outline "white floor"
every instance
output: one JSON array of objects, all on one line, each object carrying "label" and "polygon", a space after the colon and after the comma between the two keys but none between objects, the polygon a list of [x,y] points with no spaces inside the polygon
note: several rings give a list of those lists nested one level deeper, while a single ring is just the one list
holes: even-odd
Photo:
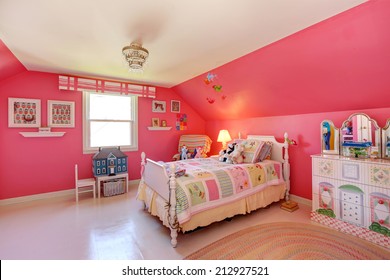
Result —
[{"label": "white floor", "polygon": [[98,259],[102,260],[161,259],[171,260],[180,259],[212,242],[241,229],[258,224],[282,221],[292,221],[310,223],[310,207],[300,203],[300,209],[292,213],[279,209],[279,203],[274,203],[270,208],[257,210],[248,215],[235,217],[232,221],[223,221],[187,234],[179,234],[177,248],[171,248],[169,230],[162,226],[158,219],[149,215],[143,208],[142,203],[135,200],[136,186],[131,184],[129,193],[111,197],[102,197],[98,199],[93,199],[90,194],[83,195],[77,205],[73,196],[0,206],[0,259],[5,260],[35,259],[42,260],[63,260]]}]

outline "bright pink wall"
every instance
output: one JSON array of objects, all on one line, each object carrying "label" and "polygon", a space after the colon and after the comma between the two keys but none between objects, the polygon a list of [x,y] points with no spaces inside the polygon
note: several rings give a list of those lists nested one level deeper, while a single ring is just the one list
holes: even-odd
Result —
[{"label": "bright pink wall", "polygon": [[[274,135],[282,140],[285,130],[299,145],[290,148],[291,171],[291,193],[311,199],[311,162],[310,155],[320,153],[320,122],[325,119],[332,119],[338,127],[353,112],[365,112],[377,119],[380,125],[384,126],[386,118],[390,118],[390,78],[390,38],[389,34],[390,18],[390,0],[373,0],[338,15],[215,69],[209,71],[217,76],[217,83],[223,86],[222,91],[227,97],[224,102],[220,98],[220,94],[204,83],[207,73],[194,78],[172,88],[177,92],[199,112],[206,120],[206,131],[215,142],[219,129],[226,128],[232,132],[232,136],[236,138],[239,131],[245,136],[249,134],[267,134]],[[214,104],[208,104],[206,97],[217,99]],[[218,153],[220,146],[214,144],[212,153]]]},{"label": "bright pink wall", "polygon": [[[74,185],[74,163],[78,164],[81,178],[92,177],[92,154],[84,155],[82,151],[82,94],[78,92],[66,92],[58,90],[58,75],[39,72],[31,72],[27,71],[0,82],[0,153],[3,159],[0,163],[0,199],[71,189]],[[170,89],[162,88],[157,88],[157,100],[167,100],[167,113],[152,113],[152,99],[146,98],[139,98],[139,151],[126,153],[129,157],[129,180],[140,178],[140,151],[145,151],[148,156],[156,160],[170,160],[170,156],[176,152],[179,136],[184,133],[205,133],[205,122],[193,109]],[[34,131],[38,129],[20,128],[8,128],[8,97],[32,98],[41,100],[42,126],[47,125],[47,100],[56,100],[75,101],[76,107],[76,128],[53,128],[53,131],[66,131],[65,135],[60,138],[23,138],[18,131]],[[170,112],[170,102],[173,99],[181,101],[181,112],[188,114],[188,131],[176,131],[175,127],[176,114]],[[151,126],[151,117],[156,117],[167,120],[169,126],[173,126],[171,131],[148,131],[146,126]]]},{"label": "bright pink wall", "polygon": [[13,54],[3,42],[0,38],[0,81],[5,79],[22,72],[26,71],[26,69]]},{"label": "bright pink wall", "polygon": [[[222,93],[228,97],[222,102],[220,95],[204,83],[207,72],[173,88],[207,120],[220,120],[323,112],[351,110],[360,110],[368,108],[390,107],[390,93],[390,38],[389,34],[390,18],[390,0],[373,0],[365,3],[357,7],[326,20],[222,66],[209,72],[217,74],[217,83],[222,85]],[[211,105],[206,101],[207,97],[216,99],[215,103]]]},{"label": "bright pink wall", "polygon": [[[352,109],[351,111],[332,112],[298,115],[268,117],[262,118],[253,118],[230,121],[211,121],[207,122],[206,129],[208,134],[213,139],[217,139],[218,132],[222,128],[228,129],[233,139],[238,137],[238,133],[241,132],[241,137],[245,138],[248,134],[275,135],[278,141],[283,141],[284,132],[288,133],[290,139],[296,140],[297,146],[290,146],[289,151],[291,167],[291,193],[304,198],[311,199],[312,192],[311,182],[312,178],[311,165],[311,155],[317,154],[321,154],[321,140],[320,125],[323,120],[327,119],[333,121],[336,127],[340,128],[342,124],[352,113],[357,113]],[[380,127],[384,127],[386,123],[387,118],[390,118],[390,108],[382,108],[378,109],[369,109],[358,111],[368,114],[371,118],[375,119]],[[213,146],[211,154],[217,154],[222,146],[219,143]]]}]

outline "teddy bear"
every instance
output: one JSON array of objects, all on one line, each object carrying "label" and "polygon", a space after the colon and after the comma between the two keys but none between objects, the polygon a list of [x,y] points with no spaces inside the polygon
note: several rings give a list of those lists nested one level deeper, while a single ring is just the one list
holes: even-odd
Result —
[{"label": "teddy bear", "polygon": [[244,146],[241,144],[239,143],[235,145],[234,150],[231,154],[231,160],[233,164],[239,164],[244,162],[244,155],[243,157]]}]

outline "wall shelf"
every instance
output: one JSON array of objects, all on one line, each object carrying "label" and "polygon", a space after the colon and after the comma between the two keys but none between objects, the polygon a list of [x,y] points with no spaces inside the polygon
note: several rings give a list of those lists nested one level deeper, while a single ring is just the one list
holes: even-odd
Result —
[{"label": "wall shelf", "polygon": [[148,130],[171,130],[172,127],[148,127]]},{"label": "wall shelf", "polygon": [[64,132],[19,132],[22,136],[27,137],[61,137],[66,133]]}]

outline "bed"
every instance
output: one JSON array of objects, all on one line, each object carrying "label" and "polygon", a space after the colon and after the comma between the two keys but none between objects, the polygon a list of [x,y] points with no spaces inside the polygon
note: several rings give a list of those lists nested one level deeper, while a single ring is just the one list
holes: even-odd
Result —
[{"label": "bed", "polygon": [[250,160],[240,164],[232,164],[219,161],[218,155],[207,158],[200,158],[171,162],[158,162],[146,157],[145,153],[141,152],[141,176],[136,199],[143,202],[145,208],[150,214],[159,218],[165,226],[170,229],[172,247],[177,247],[178,232],[186,232],[241,214],[247,214],[257,209],[266,207],[272,203],[283,199],[288,200],[290,185],[290,168],[288,152],[287,133],[284,133],[284,142],[278,142],[274,136],[248,135],[247,139],[239,140],[248,143],[268,144],[272,148],[267,159],[258,162],[258,158],[251,158],[250,149],[246,156]]}]

